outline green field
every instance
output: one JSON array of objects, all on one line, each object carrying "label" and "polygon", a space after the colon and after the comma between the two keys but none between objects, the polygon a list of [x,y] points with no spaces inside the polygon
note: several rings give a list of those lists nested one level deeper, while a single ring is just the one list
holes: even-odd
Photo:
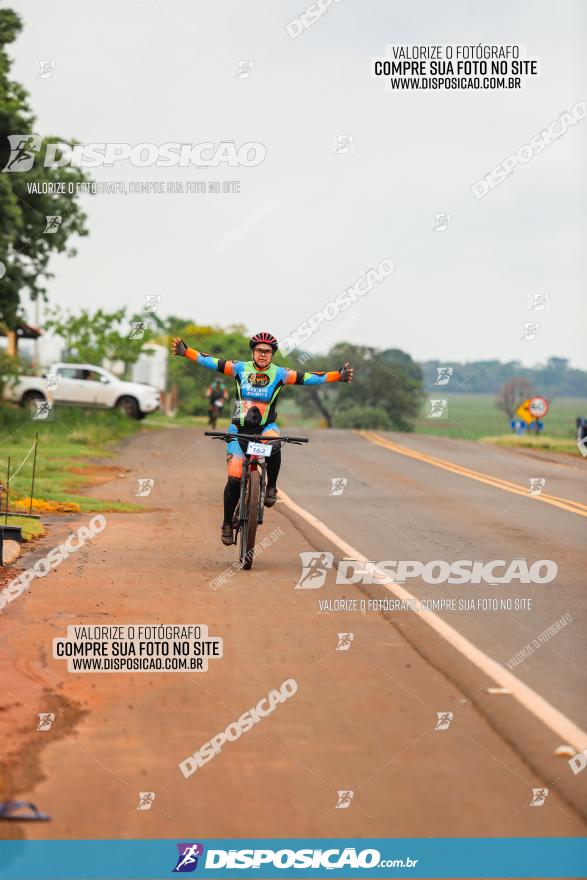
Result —
[{"label": "green field", "polygon": [[[420,418],[414,427],[417,433],[433,434],[473,440],[504,435],[513,436],[507,416],[495,407],[493,395],[442,394],[440,389],[437,397],[448,399],[447,418],[437,419]],[[541,438],[556,438],[570,441],[574,444],[576,436],[575,419],[580,416],[587,417],[587,399],[573,398],[561,398],[550,401],[549,411],[543,421],[544,427]],[[431,394],[430,398],[436,397]]]},{"label": "green field", "polygon": [[[425,418],[425,412],[429,409],[428,404],[424,406],[420,417],[414,424],[414,431],[418,433],[447,436],[462,439],[475,440],[505,436],[515,438],[506,415],[495,407],[494,395],[486,394],[450,394],[439,389],[437,394],[428,394],[429,399],[443,398],[448,401],[447,418],[437,419]],[[542,446],[550,440],[566,440],[575,448],[576,430],[575,420],[580,416],[587,418],[587,398],[561,398],[550,401],[550,409],[544,420],[544,430],[538,439]],[[291,426],[310,428],[324,426],[319,417],[309,418],[303,415],[296,406],[295,401],[290,398],[280,402],[279,414],[282,427]]]},{"label": "green field", "polygon": [[420,418],[414,426],[417,433],[440,435],[470,440],[477,440],[509,447],[522,447],[568,453],[580,457],[576,442],[576,417],[587,417],[587,399],[575,398],[560,398],[549,401],[550,405],[549,411],[543,420],[544,428],[540,434],[528,433],[518,436],[511,430],[509,421],[503,412],[496,408],[493,395],[443,395],[448,401],[447,418],[439,419]]},{"label": "green field", "polygon": [[[509,446],[525,446],[539,449],[560,451],[580,455],[576,445],[576,418],[580,416],[587,417],[587,398],[559,398],[550,401],[550,409],[543,421],[544,429],[540,435],[517,436],[512,432],[507,416],[495,407],[494,394],[449,394],[439,389],[437,396],[448,401],[445,419],[431,419],[424,416],[430,406],[424,405],[421,416],[414,424],[414,433],[446,436],[468,440],[481,440]],[[324,423],[318,418],[308,418],[299,411],[291,397],[279,406],[281,427],[298,429],[324,427]],[[436,398],[435,394],[429,394],[429,398]]]}]

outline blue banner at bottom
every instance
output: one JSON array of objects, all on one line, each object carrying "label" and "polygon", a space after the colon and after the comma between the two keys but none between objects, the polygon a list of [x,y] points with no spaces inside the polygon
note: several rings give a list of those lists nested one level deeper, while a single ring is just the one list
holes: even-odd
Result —
[{"label": "blue banner at bottom", "polygon": [[0,841],[0,880],[145,880],[188,874],[199,877],[233,878],[237,877],[278,878],[320,878],[324,877],[391,878],[585,878],[587,874],[587,838],[568,837],[564,838],[504,838],[380,839],[214,839],[29,841]]}]

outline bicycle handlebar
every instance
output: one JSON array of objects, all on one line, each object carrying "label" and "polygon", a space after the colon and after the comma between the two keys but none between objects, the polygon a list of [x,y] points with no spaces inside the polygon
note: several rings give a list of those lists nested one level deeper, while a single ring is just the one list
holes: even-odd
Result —
[{"label": "bicycle handlebar", "polygon": [[204,436],[210,436],[217,439],[222,438],[227,441],[244,439],[245,440],[271,442],[278,442],[305,443],[309,442],[309,438],[283,436],[269,437],[265,435],[257,434],[245,434],[222,432],[210,432],[206,431]]}]

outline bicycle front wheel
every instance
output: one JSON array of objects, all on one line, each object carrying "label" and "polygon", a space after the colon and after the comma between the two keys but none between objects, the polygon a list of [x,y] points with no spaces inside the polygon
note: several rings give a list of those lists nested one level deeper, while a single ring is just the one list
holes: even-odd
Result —
[{"label": "bicycle front wheel", "polygon": [[242,525],[240,536],[240,553],[239,560],[244,570],[250,570],[252,566],[255,546],[260,488],[259,473],[256,469],[249,472],[246,492],[245,497],[245,521]]}]

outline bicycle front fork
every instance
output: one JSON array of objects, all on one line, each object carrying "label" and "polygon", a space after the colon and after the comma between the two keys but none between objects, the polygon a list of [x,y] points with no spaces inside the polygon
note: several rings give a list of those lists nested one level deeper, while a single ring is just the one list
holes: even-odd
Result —
[{"label": "bicycle front fork", "polygon": [[[249,460],[245,459],[242,472],[239,505],[239,521],[241,528],[246,519],[246,496],[251,464]],[[264,505],[266,490],[266,472],[267,468],[265,460],[254,463],[259,473],[260,490],[259,495],[259,507],[257,513],[257,523],[262,525],[264,513]]]}]

